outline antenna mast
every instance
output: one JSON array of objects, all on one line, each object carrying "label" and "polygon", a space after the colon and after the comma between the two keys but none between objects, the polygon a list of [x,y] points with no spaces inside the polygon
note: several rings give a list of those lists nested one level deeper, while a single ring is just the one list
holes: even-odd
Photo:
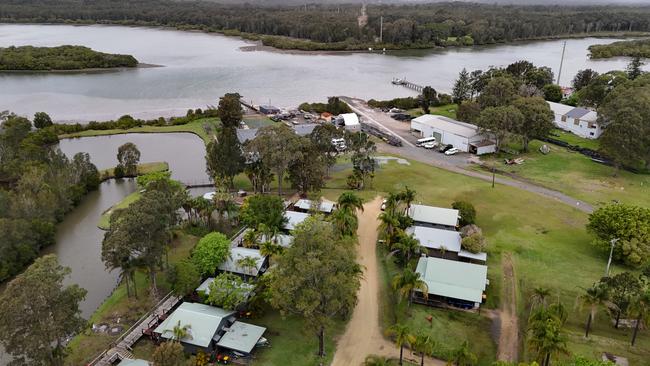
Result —
[{"label": "antenna mast", "polygon": [[380,19],[380,34],[379,39],[380,37],[380,43],[383,43],[383,16],[381,16]]},{"label": "antenna mast", "polygon": [[565,55],[566,45],[566,41],[564,41],[563,46],[562,54],[559,71],[558,74],[557,82],[558,86],[562,86],[560,84],[560,80],[562,72],[563,64]]}]

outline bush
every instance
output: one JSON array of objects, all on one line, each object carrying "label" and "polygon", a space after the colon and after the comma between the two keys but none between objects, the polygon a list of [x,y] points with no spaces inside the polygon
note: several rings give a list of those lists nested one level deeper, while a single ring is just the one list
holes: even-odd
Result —
[{"label": "bush", "polygon": [[118,164],[114,169],[113,174],[116,179],[119,179],[124,177],[125,176],[125,172],[123,167],[121,166],[123,165]]},{"label": "bush", "polygon": [[475,233],[462,239],[461,244],[462,248],[472,253],[476,253],[483,252],[486,246],[486,241],[481,233]]},{"label": "bush", "polygon": [[471,203],[464,201],[457,201],[452,203],[452,208],[459,210],[460,218],[460,225],[463,226],[470,225],[475,223],[476,215],[476,211],[474,207]]},{"label": "bush", "polygon": [[372,99],[368,101],[368,105],[374,108],[397,108],[406,110],[411,109],[418,108],[419,104],[417,99],[412,97],[407,97],[405,98],[396,98],[391,100],[379,101]]},{"label": "bush", "polygon": [[224,235],[217,232],[213,232],[200,239],[192,253],[191,260],[202,275],[206,275],[214,273],[216,269],[230,254],[230,240]]}]

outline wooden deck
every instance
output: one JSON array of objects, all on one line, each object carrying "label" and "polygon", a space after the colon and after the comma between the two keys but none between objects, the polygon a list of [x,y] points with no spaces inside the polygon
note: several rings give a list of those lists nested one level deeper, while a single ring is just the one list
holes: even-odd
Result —
[{"label": "wooden deck", "polygon": [[180,297],[173,296],[170,292],[148,313],[142,317],[130,328],[126,331],[117,339],[112,344],[112,348],[105,351],[88,364],[88,366],[109,366],[117,361],[134,357],[131,353],[132,347],[145,333],[154,324],[158,324],[167,316],[171,309],[181,301]]}]

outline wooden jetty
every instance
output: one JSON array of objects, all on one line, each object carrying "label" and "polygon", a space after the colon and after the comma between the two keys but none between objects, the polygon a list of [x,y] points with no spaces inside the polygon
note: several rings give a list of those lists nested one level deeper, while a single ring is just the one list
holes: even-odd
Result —
[{"label": "wooden jetty", "polygon": [[88,366],[111,366],[116,362],[124,359],[133,358],[132,352],[132,346],[150,330],[153,324],[158,324],[167,317],[168,313],[181,301],[180,297],[175,296],[170,292],[161,300],[157,303],[151,311],[139,319],[136,323],[113,342],[110,349],[104,351],[88,364]]},{"label": "wooden jetty", "polygon": [[411,82],[405,79],[393,78],[391,83],[394,85],[400,85],[405,87],[416,91],[421,93],[424,88],[424,86]]}]

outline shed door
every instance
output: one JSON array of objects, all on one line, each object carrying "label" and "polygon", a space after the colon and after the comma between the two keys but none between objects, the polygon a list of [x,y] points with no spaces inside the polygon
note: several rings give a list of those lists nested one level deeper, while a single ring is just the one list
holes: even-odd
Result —
[{"label": "shed door", "polygon": [[432,137],[435,137],[437,142],[440,143],[442,143],[442,137],[441,133],[437,132],[433,131],[435,132],[432,132]]}]

